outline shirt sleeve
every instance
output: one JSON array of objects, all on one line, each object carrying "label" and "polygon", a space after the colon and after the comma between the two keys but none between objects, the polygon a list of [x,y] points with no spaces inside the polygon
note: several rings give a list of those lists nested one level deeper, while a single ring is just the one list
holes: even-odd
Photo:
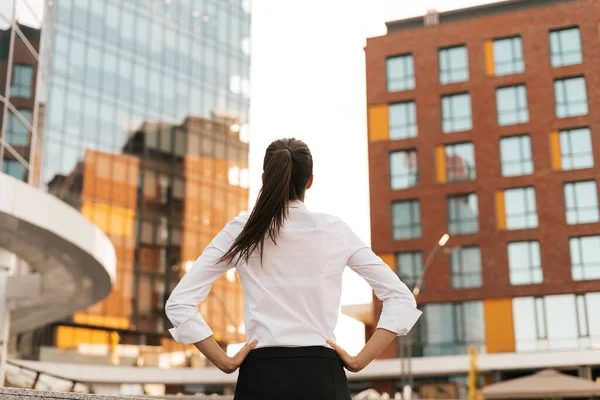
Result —
[{"label": "shirt sleeve", "polygon": [[221,231],[205,249],[201,256],[196,260],[172,292],[165,306],[165,312],[174,327],[169,331],[174,339],[181,344],[193,344],[203,340],[213,335],[213,331],[204,320],[198,310],[198,306],[208,295],[213,283],[228,270],[234,266],[230,264],[218,261],[227,251],[237,236],[236,222],[232,221]]},{"label": "shirt sleeve", "polygon": [[367,281],[374,291],[377,298],[383,302],[383,309],[377,327],[393,332],[399,335],[406,335],[411,329],[422,314],[417,308],[415,297],[405,284],[401,281],[396,273],[386,264],[344,223],[345,239],[348,255],[347,266]]}]

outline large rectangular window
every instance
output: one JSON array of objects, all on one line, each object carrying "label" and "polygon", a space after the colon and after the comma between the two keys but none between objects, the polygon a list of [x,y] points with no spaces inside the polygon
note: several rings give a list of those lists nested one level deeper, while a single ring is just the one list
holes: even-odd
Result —
[{"label": "large rectangular window", "polygon": [[467,131],[472,129],[472,116],[470,95],[466,92],[461,94],[447,95],[442,97],[442,128],[444,133],[450,133],[454,132]]},{"label": "large rectangular window", "polygon": [[522,40],[520,36],[508,37],[510,38],[495,39],[493,42],[494,64],[495,75],[506,75],[520,73],[524,71],[524,62],[522,46]]},{"label": "large rectangular window", "polygon": [[417,186],[418,182],[418,174],[417,151],[413,149],[408,150],[396,151],[390,153],[390,180],[391,189],[398,190]]},{"label": "large rectangular window", "polygon": [[415,86],[414,63],[412,54],[401,55],[387,58],[386,63],[387,88],[388,92],[392,92],[413,89]]},{"label": "large rectangular window", "polygon": [[513,125],[523,123],[527,123],[529,120],[529,116],[526,85],[519,85],[517,86],[513,86],[498,88],[496,91],[496,97],[498,120],[498,124],[501,126]]},{"label": "large rectangular window", "polygon": [[33,77],[33,70],[32,66],[15,64],[12,73],[12,79],[10,89],[10,96],[12,97],[31,98],[32,93]]},{"label": "large rectangular window", "polygon": [[469,71],[467,47],[464,45],[445,48],[439,50],[439,75],[440,83],[443,84],[467,81],[469,78]]},{"label": "large rectangular window", "polygon": [[433,304],[428,304],[422,307],[423,315],[411,333],[415,344],[414,356],[438,356],[467,354],[469,346],[473,345],[479,351],[483,351],[485,343],[485,330],[483,305],[481,301],[470,301],[472,302]]},{"label": "large rectangular window", "polygon": [[558,67],[583,63],[582,62],[582,52],[579,28],[576,27],[570,28],[552,31],[550,33],[551,62],[553,67]]},{"label": "large rectangular window", "polygon": [[[16,146],[26,146],[29,142],[29,130],[15,114],[11,111],[9,111],[8,116],[8,120],[6,132],[6,139],[9,144]],[[19,109],[18,112],[25,120],[31,124],[31,111],[26,109]]]},{"label": "large rectangular window", "polygon": [[522,136],[505,137],[500,139],[501,166],[502,170],[502,175],[506,177],[511,176],[529,175],[529,174],[533,173],[533,166],[530,135],[520,135]]},{"label": "large rectangular window", "polygon": [[535,228],[538,226],[538,220],[535,189],[532,187],[527,187],[525,188],[520,188],[508,189],[504,191],[505,212],[506,220],[506,229],[513,230]]},{"label": "large rectangular window", "polygon": [[479,247],[472,246],[470,247],[462,247],[457,251],[452,252],[450,256],[451,274],[451,285],[454,289],[482,287],[481,264],[481,257]]},{"label": "large rectangular window", "polygon": [[448,219],[448,233],[453,234],[464,234],[475,233],[479,231],[478,216],[478,199],[477,194],[473,193],[468,194],[454,195],[447,197]]},{"label": "large rectangular window", "polygon": [[532,297],[518,297],[512,299],[515,343],[517,352],[526,352],[554,350],[583,349],[596,348],[600,343],[600,315],[597,311],[600,307],[600,293],[596,292],[579,295],[568,294],[560,295],[554,295],[536,298]]},{"label": "large rectangular window", "polygon": [[561,168],[564,170],[570,170],[594,167],[594,161],[590,128],[580,128],[560,131],[560,144]]},{"label": "large rectangular window", "polygon": [[559,79],[554,81],[556,112],[556,117],[561,118],[584,115],[588,114],[588,107],[586,90],[585,77],[575,77],[573,78]]},{"label": "large rectangular window", "polygon": [[455,144],[449,144],[444,146],[445,152],[445,156],[446,178],[448,182],[453,182],[475,180],[476,176],[475,163],[474,148],[472,143],[457,143]]},{"label": "large rectangular window", "polygon": [[540,246],[538,241],[526,241],[522,242],[513,242],[508,244],[508,256],[510,275],[510,281],[511,285],[518,285],[537,284],[543,282],[543,275],[541,263]]},{"label": "large rectangular window", "polygon": [[421,225],[420,204],[419,200],[407,200],[403,201],[397,201],[392,204],[393,240],[399,240],[417,238],[421,238]]},{"label": "large rectangular window", "polygon": [[593,236],[575,237],[570,239],[569,243],[570,249],[571,262],[572,280],[591,280],[600,279],[600,235]]},{"label": "large rectangular window", "polygon": [[591,223],[600,221],[600,214],[598,206],[597,187],[595,181],[581,181],[568,183],[564,184],[564,190],[566,214],[566,219],[568,224],[574,224]]},{"label": "large rectangular window", "polygon": [[389,105],[389,119],[390,139],[394,140],[410,138],[417,136],[417,129],[416,108],[414,100],[407,102],[397,103]]},{"label": "large rectangular window", "polygon": [[423,264],[422,253],[418,250],[413,252],[402,252],[396,254],[396,270],[402,282],[406,284],[410,289],[414,288],[418,279],[422,272]]}]

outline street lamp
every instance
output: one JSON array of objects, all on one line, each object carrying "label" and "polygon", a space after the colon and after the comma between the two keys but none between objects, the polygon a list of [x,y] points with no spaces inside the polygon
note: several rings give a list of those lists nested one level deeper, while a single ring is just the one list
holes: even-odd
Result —
[{"label": "street lamp", "polygon": [[[400,338],[400,352],[403,388],[406,395],[405,397],[409,400],[412,398],[413,377],[412,374],[412,346],[411,339],[408,335]],[[430,253],[424,265],[413,290],[413,293],[415,297],[420,293],[424,278],[428,268],[432,263],[438,253],[447,243],[450,237],[448,233],[444,233],[435,245],[433,249]],[[405,367],[408,374],[408,382],[406,382],[405,375]]]}]

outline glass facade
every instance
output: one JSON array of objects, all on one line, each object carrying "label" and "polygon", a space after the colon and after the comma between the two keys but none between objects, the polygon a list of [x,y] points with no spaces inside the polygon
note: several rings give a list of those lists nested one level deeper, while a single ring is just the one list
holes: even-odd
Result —
[{"label": "glass facade", "polygon": [[478,197],[476,193],[469,193],[471,194],[452,195],[447,198],[448,224],[448,234],[467,234],[479,232],[478,207]]},{"label": "glass facade", "polygon": [[591,223],[600,221],[600,214],[598,202],[597,186],[595,181],[581,181],[568,183],[564,184],[564,189],[566,216],[566,220],[568,224],[576,224]]},{"label": "glass facade", "polygon": [[390,153],[390,181],[391,189],[398,190],[418,186],[418,169],[417,152],[414,150],[403,150],[401,151],[397,151]]},{"label": "glass facade", "polygon": [[390,92],[400,91],[413,89],[415,85],[414,63],[412,54],[406,54],[404,55],[395,56],[387,58],[386,63],[387,91]]},{"label": "glass facade", "polygon": [[523,242],[512,242],[508,244],[508,258],[510,274],[510,281],[511,285],[516,285],[537,284],[543,282],[543,273],[541,263],[540,246],[538,241],[527,241]]},{"label": "glass facade", "polygon": [[533,173],[533,164],[530,135],[522,135],[520,136],[506,137],[500,139],[500,150],[502,175],[506,177],[513,176],[528,175]]},{"label": "glass facade", "polygon": [[465,246],[451,253],[450,257],[451,275],[451,286],[453,289],[472,288],[477,288],[482,286],[481,266],[481,256],[479,247],[473,246]]},{"label": "glass facade", "polygon": [[[22,30],[37,41],[32,48],[40,49],[40,76],[48,77],[36,92],[37,63],[28,63],[26,56],[15,57],[10,96],[31,97],[31,107],[20,101],[16,118],[8,118],[4,133],[27,160],[32,128],[22,121],[36,125],[33,98],[40,103],[40,119],[44,129],[36,144],[43,153],[36,165],[40,186],[74,207],[109,236],[117,253],[117,278],[111,293],[101,302],[55,326],[40,330],[41,344],[76,350],[89,345],[109,347],[110,330],[119,329],[121,344],[154,346],[164,352],[186,349],[172,341],[167,331],[171,326],[164,314],[164,303],[182,275],[225,224],[248,208],[248,115],[250,104],[250,43],[251,5],[249,0],[218,2],[211,0],[170,1],[158,0],[62,0],[45,2],[43,32]],[[233,271],[215,282],[210,296],[199,306],[219,344],[244,342],[242,291],[238,276]],[[4,151],[3,171],[20,175],[12,156]]]},{"label": "glass facade", "polygon": [[527,91],[525,85],[520,85],[516,86],[512,86],[499,88],[496,91],[496,97],[498,120],[498,125],[503,126],[512,125],[529,122],[529,116],[527,95]]},{"label": "glass facade", "polygon": [[420,275],[421,275],[423,266],[423,257],[422,252],[418,251],[414,252],[401,252],[396,254],[395,265],[399,277],[410,289],[414,288]]},{"label": "glass facade", "polygon": [[466,81],[469,80],[469,68],[467,47],[463,45],[462,46],[458,46],[440,49],[438,53],[439,55],[439,74],[440,83],[443,84]]},{"label": "glass facade", "polygon": [[593,236],[575,237],[570,239],[569,243],[571,262],[572,279],[577,281],[584,280],[591,280],[600,279],[600,252],[597,250],[600,249],[600,235]]},{"label": "glass facade", "polygon": [[525,188],[520,188],[508,189],[504,191],[504,195],[506,222],[507,229],[511,230],[537,228],[538,224],[538,219],[535,188],[531,187],[527,187]]},{"label": "glass facade", "polygon": [[495,72],[496,75],[506,75],[520,73],[525,70],[521,36],[516,36],[507,38],[497,39],[493,41],[494,62]]},{"label": "glass facade", "polygon": [[448,182],[470,181],[475,180],[476,176],[475,161],[475,156],[473,143],[456,143],[454,144],[449,144],[444,146],[445,154],[445,158],[446,178]]},{"label": "glass facade", "polygon": [[576,27],[552,31],[551,30],[550,35],[551,63],[553,67],[558,67],[570,65],[579,64],[583,61],[579,28]]}]

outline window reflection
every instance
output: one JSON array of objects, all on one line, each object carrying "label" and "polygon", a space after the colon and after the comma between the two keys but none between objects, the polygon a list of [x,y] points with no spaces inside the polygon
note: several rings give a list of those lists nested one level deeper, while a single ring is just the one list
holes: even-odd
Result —
[{"label": "window reflection", "polygon": [[454,182],[475,180],[476,176],[475,161],[474,149],[472,143],[458,143],[445,145],[445,161],[447,182]]},{"label": "window reflection", "polygon": [[570,28],[561,30],[551,31],[550,34],[551,63],[553,67],[558,67],[582,63],[582,57],[581,42],[579,28]]},{"label": "window reflection", "polygon": [[18,161],[5,158],[2,164],[2,172],[15,178],[21,180],[26,181],[26,168]]},{"label": "window reflection", "polygon": [[513,176],[528,175],[533,173],[533,163],[532,158],[531,143],[529,135],[521,135],[523,136],[506,137],[500,139],[501,167],[503,176]]},{"label": "window reflection", "polygon": [[12,74],[10,89],[10,97],[31,98],[33,82],[33,67],[29,65],[14,64]]},{"label": "window reflection", "polygon": [[463,45],[464,46],[459,46],[441,49],[439,51],[439,59],[440,83],[443,84],[466,81],[469,79],[469,71],[467,47]]},{"label": "window reflection", "polygon": [[461,247],[458,251],[452,252],[450,256],[451,274],[451,287],[455,289],[468,288],[477,288],[482,286],[481,265],[481,256],[479,247],[472,246],[470,247]]},{"label": "window reflection", "polygon": [[478,201],[477,194],[473,193],[462,195],[452,195],[447,198],[448,222],[448,233],[453,234],[464,234],[475,233],[479,231],[478,212]]},{"label": "window reflection", "polygon": [[401,252],[396,254],[396,265],[395,265],[397,273],[402,282],[406,284],[411,289],[415,287],[418,279],[422,272],[423,264],[422,253],[419,251],[415,252]]},{"label": "window reflection", "polygon": [[573,280],[587,280],[600,279],[600,252],[597,250],[600,249],[600,236],[586,236],[584,237],[575,237],[570,239],[569,242],[571,261],[571,270]]},{"label": "window reflection", "polygon": [[9,111],[6,129],[6,140],[10,145],[17,146],[26,146],[29,142],[29,131],[19,117],[23,118],[26,121],[31,124],[32,114],[30,110],[24,109],[18,109],[18,116],[11,111]]},{"label": "window reflection", "polygon": [[588,114],[588,110],[587,97],[585,83],[585,78],[581,77],[575,77],[577,78],[558,79],[554,83],[556,110],[556,114],[558,118],[563,118],[567,117],[584,115]]},{"label": "window reflection", "polygon": [[524,63],[521,37],[517,36],[503,39],[497,39],[493,41],[493,46],[495,70],[495,75],[506,75],[524,72]]},{"label": "window reflection", "polygon": [[417,150],[404,150],[402,151],[397,151],[390,153],[390,177],[391,179],[390,184],[392,189],[397,190],[417,186],[418,182],[418,173]]},{"label": "window reflection", "polygon": [[414,66],[412,54],[406,54],[387,58],[386,63],[387,88],[388,92],[392,92],[413,89],[415,85]]}]

